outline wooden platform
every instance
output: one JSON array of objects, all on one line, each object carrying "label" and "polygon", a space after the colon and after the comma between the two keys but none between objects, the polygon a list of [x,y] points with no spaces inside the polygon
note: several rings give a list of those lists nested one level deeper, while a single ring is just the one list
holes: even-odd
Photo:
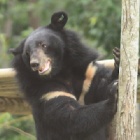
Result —
[{"label": "wooden platform", "polygon": [[29,114],[30,112],[30,108],[28,104],[26,102],[22,96],[22,94],[21,94],[19,89],[17,85],[17,83],[15,79],[15,74],[16,74],[14,70],[11,68],[7,68],[9,69],[0,69],[0,112],[10,112],[12,114]]},{"label": "wooden platform", "polygon": [[[21,94],[19,89],[17,85],[17,83],[15,79],[15,74],[16,74],[14,70],[11,68],[7,68],[9,69],[0,69],[0,112],[10,112],[12,114],[29,114],[30,112],[30,108],[28,104],[26,102],[22,96],[22,94]],[[140,93],[140,81],[139,79],[138,93]],[[138,94],[138,100],[137,100],[140,104],[140,94]]]}]

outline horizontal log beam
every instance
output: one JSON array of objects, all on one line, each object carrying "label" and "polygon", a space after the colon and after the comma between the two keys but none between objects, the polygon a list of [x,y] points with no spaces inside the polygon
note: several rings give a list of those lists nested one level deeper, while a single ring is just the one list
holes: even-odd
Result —
[{"label": "horizontal log beam", "polygon": [[31,109],[27,102],[26,102],[22,96],[23,95],[19,89],[17,85],[16,79],[15,78],[16,72],[11,68],[7,68],[9,69],[0,69],[0,112],[8,112],[12,114],[26,115],[27,114],[31,113]]},{"label": "horizontal log beam", "polygon": [[0,112],[8,112],[12,114],[25,115],[27,115],[31,113],[31,109],[30,107],[27,103],[23,98],[17,98],[19,97],[14,98],[2,97],[0,97]]},{"label": "horizontal log beam", "polygon": [[[10,112],[12,114],[28,114],[32,111],[31,110],[29,106],[26,102],[22,96],[23,95],[19,89],[17,85],[17,83],[15,79],[16,72],[11,68],[7,68],[9,69],[0,69],[0,112]],[[108,67],[112,68],[112,66],[114,63],[114,61],[112,60],[108,60],[105,62],[105,66]],[[138,79],[138,95],[137,102],[140,103],[140,76]],[[104,64],[104,61],[101,61],[97,63]]]}]

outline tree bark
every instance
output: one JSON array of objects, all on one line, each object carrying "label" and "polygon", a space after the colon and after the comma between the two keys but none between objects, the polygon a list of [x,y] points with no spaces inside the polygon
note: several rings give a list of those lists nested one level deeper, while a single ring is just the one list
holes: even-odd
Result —
[{"label": "tree bark", "polygon": [[121,49],[120,54],[121,52],[120,64],[119,85],[119,92],[118,107],[118,111],[115,117],[115,119],[112,125],[113,127],[110,137],[111,140],[135,140],[136,138],[136,100],[137,86],[138,60],[138,56],[139,36],[139,0],[122,0],[122,14],[121,35]]}]

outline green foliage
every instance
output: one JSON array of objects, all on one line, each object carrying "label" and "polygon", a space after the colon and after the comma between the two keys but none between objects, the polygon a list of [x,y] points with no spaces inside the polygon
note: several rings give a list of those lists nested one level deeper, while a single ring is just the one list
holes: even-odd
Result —
[{"label": "green foliage", "polygon": [[[12,56],[7,54],[8,49],[12,47],[16,47],[20,42],[22,40],[28,36],[33,30],[35,28],[49,24],[52,13],[60,10],[64,10],[68,13],[69,19],[67,26],[67,28],[71,29],[79,33],[86,41],[90,45],[97,48],[97,49],[101,50],[103,55],[107,55],[108,57],[112,56],[112,50],[115,46],[119,47],[120,41],[120,28],[121,6],[120,1],[116,0],[66,0],[62,1],[50,0],[0,0],[0,57],[1,55],[0,64],[0,68],[6,67],[10,67],[10,60]],[[3,113],[5,114],[0,114],[0,140],[34,140],[34,124],[30,116],[13,116],[8,113]]]},{"label": "green foliage", "polygon": [[34,129],[34,125],[33,120],[31,116],[22,116],[18,117],[16,116],[12,116],[8,113],[3,113],[1,114],[0,115],[0,140],[26,140],[24,139],[29,140],[35,140],[35,138],[34,133],[35,135]]},{"label": "green foliage", "polygon": [[[10,61],[9,58],[9,57],[6,52],[7,52],[8,45],[8,43],[9,45],[8,40],[7,41],[5,35],[0,33],[0,55],[2,59],[0,59],[0,67],[3,66],[3,67],[7,67],[8,66]],[[7,62],[5,63],[2,62]]]},{"label": "green foliage", "polygon": [[[94,0],[89,0],[83,1],[85,0],[80,1],[76,1],[72,0],[73,1],[69,1],[67,8],[70,12],[71,11],[72,18],[71,19],[73,24],[71,25],[74,26],[76,25],[78,30],[80,30],[81,27],[84,37],[85,37],[92,42],[93,45],[91,46],[98,47],[99,47],[105,50],[106,50],[108,55],[111,54],[112,56],[112,48],[116,47],[115,46],[119,47],[120,41],[120,33],[121,21],[120,23],[121,12],[120,1],[114,0],[107,0],[109,1],[104,0],[92,1]],[[76,10],[71,10],[74,9]]]},{"label": "green foliage", "polygon": [[[7,0],[3,0],[1,1],[0,2],[0,21],[2,26],[1,30],[5,35],[5,27],[8,23],[8,21],[11,21],[12,27],[11,32],[12,32],[9,36],[6,32],[6,39],[8,37],[8,47],[14,47],[18,45],[21,40],[29,34],[32,30],[32,29],[38,27],[34,25],[34,24],[43,25],[49,24],[50,20],[50,17],[52,13],[59,10],[63,10],[67,12],[69,16],[69,20],[67,26],[67,28],[72,29],[80,33],[87,41],[87,43],[94,47],[101,48],[99,49],[104,50],[108,56],[112,56],[112,48],[116,46],[119,46],[120,42],[120,24],[121,10],[120,1],[114,0],[97,0],[99,1],[93,0],[82,0],[78,1],[72,0],[59,1],[51,0],[41,0],[37,1],[37,0],[32,1],[22,0],[13,0],[9,1]],[[23,32],[25,33],[26,32],[28,34],[23,34]]]}]

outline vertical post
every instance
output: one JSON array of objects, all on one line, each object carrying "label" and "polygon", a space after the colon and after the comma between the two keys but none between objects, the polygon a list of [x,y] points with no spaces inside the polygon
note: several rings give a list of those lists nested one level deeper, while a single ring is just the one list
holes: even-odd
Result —
[{"label": "vertical post", "polygon": [[119,88],[118,108],[117,113],[114,120],[113,124],[113,130],[111,130],[110,140],[135,140],[136,138],[136,111],[137,81],[138,58],[139,34],[139,0],[122,0],[122,9],[121,38],[121,47],[120,51],[121,55],[120,59]]}]

